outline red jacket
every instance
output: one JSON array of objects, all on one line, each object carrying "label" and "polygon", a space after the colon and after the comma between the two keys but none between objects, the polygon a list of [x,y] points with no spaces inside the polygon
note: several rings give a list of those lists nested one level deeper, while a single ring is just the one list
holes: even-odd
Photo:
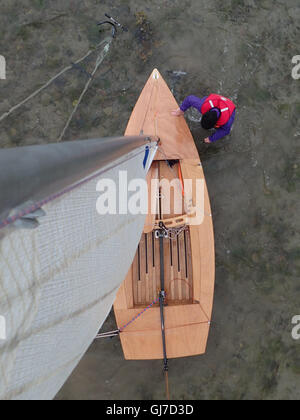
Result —
[{"label": "red jacket", "polygon": [[214,127],[218,128],[226,124],[230,119],[233,113],[236,108],[235,104],[229,99],[223,96],[216,94],[211,94],[205,101],[201,109],[201,113],[204,114],[213,108],[217,108],[221,111],[221,115],[217,122],[216,126]]}]

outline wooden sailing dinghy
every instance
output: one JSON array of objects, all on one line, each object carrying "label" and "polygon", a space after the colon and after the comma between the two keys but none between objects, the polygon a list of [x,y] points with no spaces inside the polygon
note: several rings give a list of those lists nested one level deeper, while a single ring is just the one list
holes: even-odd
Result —
[{"label": "wooden sailing dinghy", "polygon": [[[121,331],[120,338],[125,358],[129,360],[154,359],[166,359],[205,354],[210,325],[213,304],[215,265],[213,225],[209,198],[202,167],[194,141],[184,118],[172,116],[170,112],[178,107],[175,99],[159,72],[154,70],[144,88],[132,114],[125,135],[138,135],[142,133],[159,137],[160,147],[148,175],[149,197],[149,209],[142,237],[133,263],[125,280],[119,290],[114,304],[114,308],[117,324]],[[167,181],[173,181],[170,197]],[[160,184],[153,182],[154,187],[150,188],[152,180],[159,179]],[[157,212],[153,212],[153,207],[157,208]]]}]

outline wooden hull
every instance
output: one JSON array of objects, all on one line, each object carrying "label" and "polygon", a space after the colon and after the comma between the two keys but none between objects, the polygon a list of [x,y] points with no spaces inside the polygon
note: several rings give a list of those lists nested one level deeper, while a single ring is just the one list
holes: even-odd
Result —
[{"label": "wooden hull", "polygon": [[[158,70],[154,70],[145,86],[133,112],[126,131],[126,135],[146,134],[158,136],[162,143],[148,175],[149,197],[149,209],[143,234],[134,261],[125,280],[119,290],[114,306],[117,324],[120,329],[136,317],[138,318],[120,333],[121,342],[125,358],[130,360],[163,359],[163,353],[160,308],[158,302],[161,283],[161,248],[155,233],[161,220],[168,229],[173,229],[172,240],[168,237],[163,239],[163,257],[166,298],[166,305],[164,309],[167,358],[173,358],[204,354],[206,350],[212,312],[214,289],[215,265],[213,226],[209,198],[202,167],[194,141],[184,118],[171,116],[171,111],[179,106]],[[168,188],[168,182],[172,182],[171,194]],[[160,183],[151,184],[156,178]],[[166,161],[173,160],[172,167]],[[138,316],[148,306],[151,307]]]}]

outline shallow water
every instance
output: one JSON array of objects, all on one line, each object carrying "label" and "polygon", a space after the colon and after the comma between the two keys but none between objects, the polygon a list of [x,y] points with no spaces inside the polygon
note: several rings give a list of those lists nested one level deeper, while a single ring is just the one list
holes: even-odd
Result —
[{"label": "shallow water", "polygon": [[[300,342],[291,338],[292,316],[300,314],[299,295],[300,254],[299,241],[299,195],[300,81],[292,78],[292,57],[299,54],[300,9],[298,0],[279,1],[267,0],[213,0],[209,2],[190,0],[114,1],[114,7],[109,1],[79,0],[62,1],[32,0],[2,0],[0,22],[0,54],[5,55],[8,65],[8,78],[1,85],[0,115],[39,87],[60,70],[79,58],[111,32],[107,29],[99,35],[95,22],[102,19],[106,11],[129,27],[128,33],[120,33],[114,41],[75,117],[64,139],[121,135],[124,131],[132,109],[152,69],[157,67],[171,87],[179,103],[189,93],[200,97],[213,91],[230,97],[237,103],[238,111],[233,132],[229,137],[213,145],[205,146],[202,141],[206,135],[197,122],[197,112],[188,112],[187,118],[203,162],[213,209],[216,245],[216,288],[213,319],[207,354],[203,356],[170,361],[170,384],[172,397],[178,399],[300,399]],[[58,395],[57,399],[164,399],[164,386],[161,361],[129,362],[124,360],[118,339],[94,343],[76,370]],[[58,138],[87,80],[86,74],[75,69],[60,78],[40,95],[1,123],[1,147],[52,142]],[[102,328],[106,331],[115,327],[112,314]],[[95,55],[86,62],[85,70],[93,71]]]}]

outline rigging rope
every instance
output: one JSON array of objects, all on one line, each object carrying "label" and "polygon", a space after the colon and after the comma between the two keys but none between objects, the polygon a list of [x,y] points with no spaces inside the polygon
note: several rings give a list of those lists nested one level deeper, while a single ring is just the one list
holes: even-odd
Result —
[{"label": "rigging rope", "polygon": [[[73,63],[62,70],[54,76],[47,82],[41,87],[35,91],[30,95],[19,103],[17,104],[0,116],[0,122],[1,122],[24,105],[43,91],[48,87],[58,78],[68,71],[74,68],[74,65],[77,65],[86,59],[101,47],[105,42],[109,45],[112,41],[112,37],[107,37],[98,44],[96,45],[95,49],[89,51],[82,57],[74,63]],[[102,50],[98,57],[102,54],[103,50]],[[97,67],[96,72],[98,68],[101,63]],[[104,49],[107,47],[105,45]]]},{"label": "rigging rope", "polygon": [[110,45],[113,39],[112,36],[111,38],[107,38],[107,43],[103,49],[97,57],[96,63],[94,69],[81,94],[76,105],[73,110],[68,120],[59,137],[57,141],[60,142],[63,138],[72,121],[73,118],[78,109],[78,108],[82,101],[96,73],[103,61],[109,51]]},{"label": "rigging rope", "polygon": [[159,302],[159,298],[155,300],[134,317],[127,323],[123,326],[121,327],[117,330],[109,332],[103,333],[98,334],[95,338],[96,339],[111,337],[117,336],[122,332],[123,332],[125,328],[126,328],[136,320],[142,315],[149,309]]},{"label": "rigging rope", "polygon": [[160,228],[164,231],[165,235],[165,238],[168,239],[172,240],[176,240],[178,236],[179,236],[185,231],[189,232],[188,231],[188,225],[186,224],[177,228],[176,227],[172,228],[168,228],[163,224],[164,225]]}]

